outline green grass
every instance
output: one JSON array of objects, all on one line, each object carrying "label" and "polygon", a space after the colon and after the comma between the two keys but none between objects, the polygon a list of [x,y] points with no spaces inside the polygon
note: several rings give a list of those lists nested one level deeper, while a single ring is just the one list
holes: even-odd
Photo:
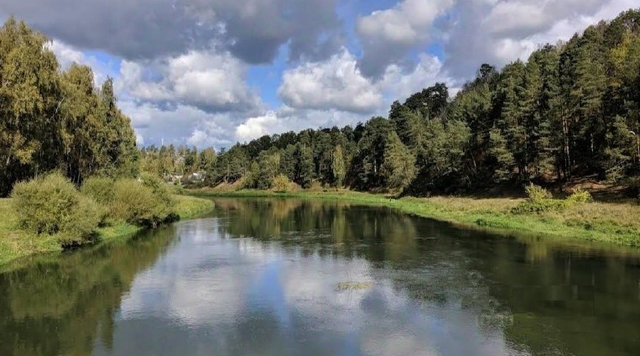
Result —
[{"label": "green grass", "polygon": [[480,199],[460,197],[405,198],[395,199],[387,196],[347,191],[320,192],[302,191],[286,193],[276,193],[265,191],[231,191],[199,190],[190,193],[197,196],[240,197],[287,197],[307,199],[317,199],[335,201],[346,201],[362,204],[388,207],[412,214],[458,225],[509,234],[514,232],[532,237],[548,237],[565,239],[569,238],[610,243],[627,246],[640,247],[640,208],[636,204],[620,203],[601,203],[597,202],[575,205],[563,210],[528,214],[513,214],[512,209],[522,203],[525,199],[493,198],[484,198]]},{"label": "green grass", "polygon": [[[37,236],[24,231],[18,225],[18,217],[12,206],[10,198],[0,199],[0,265],[22,257],[40,253],[62,252],[60,245],[55,236]],[[173,195],[176,202],[175,210],[182,220],[192,218],[212,210],[214,205],[211,200],[188,196]],[[99,242],[109,242],[127,239],[143,228],[123,222],[119,222],[103,228],[98,228]]]}]

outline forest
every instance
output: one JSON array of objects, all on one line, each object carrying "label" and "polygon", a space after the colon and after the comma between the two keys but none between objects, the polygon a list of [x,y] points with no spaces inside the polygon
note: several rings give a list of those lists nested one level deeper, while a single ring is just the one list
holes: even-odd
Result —
[{"label": "forest", "polygon": [[465,193],[510,184],[528,183],[547,184],[584,178],[615,183],[633,184],[640,169],[640,10],[629,10],[610,22],[602,22],[562,43],[540,46],[526,62],[516,61],[499,69],[486,63],[479,67],[476,78],[465,84],[452,98],[446,83],[438,83],[392,104],[387,118],[376,117],[354,127],[312,129],[263,137],[213,154],[213,148],[199,154],[195,148],[149,147],[142,150],[142,165],[161,174],[199,170],[208,172],[206,184],[212,186],[223,183],[238,184],[245,188],[270,189],[277,177],[284,177],[306,189],[315,182],[328,187],[345,187],[365,191],[401,191],[409,195],[426,195],[432,193]]}]

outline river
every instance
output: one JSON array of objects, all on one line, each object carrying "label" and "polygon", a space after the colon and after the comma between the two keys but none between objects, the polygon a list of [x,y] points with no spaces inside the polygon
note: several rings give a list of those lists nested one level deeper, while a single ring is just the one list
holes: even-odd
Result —
[{"label": "river", "polygon": [[125,356],[258,355],[288,356],[387,355],[466,356],[535,355],[616,356],[640,354],[640,251],[609,246],[555,241],[532,237],[508,237],[461,229],[386,209],[342,203],[277,199],[216,199],[216,210],[204,218],[180,222],[169,227],[141,234],[130,240],[58,255],[39,256],[0,271],[0,355],[121,355]]}]

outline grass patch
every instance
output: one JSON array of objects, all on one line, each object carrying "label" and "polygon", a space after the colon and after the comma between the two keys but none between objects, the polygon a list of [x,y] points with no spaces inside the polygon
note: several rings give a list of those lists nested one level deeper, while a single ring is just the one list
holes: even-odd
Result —
[{"label": "grass patch", "polygon": [[588,241],[597,241],[635,247],[640,246],[640,219],[638,219],[639,207],[634,204],[587,202],[582,198],[575,197],[575,202],[564,204],[562,209],[542,211],[534,214],[513,214],[514,208],[529,201],[525,199],[446,197],[416,198],[409,197],[398,199],[387,196],[347,191],[308,192],[304,191],[285,193],[277,193],[262,191],[253,191],[221,192],[213,190],[198,190],[190,193],[197,196],[222,197],[284,197],[354,202],[360,204],[389,207],[411,214],[467,227],[478,228],[500,233],[516,233],[534,237],[552,237],[564,239],[570,238]]},{"label": "grass patch", "polygon": [[196,217],[206,213],[214,209],[214,204],[212,200],[198,198],[191,196],[178,195],[174,195],[175,206],[174,209],[181,219],[188,219]]}]

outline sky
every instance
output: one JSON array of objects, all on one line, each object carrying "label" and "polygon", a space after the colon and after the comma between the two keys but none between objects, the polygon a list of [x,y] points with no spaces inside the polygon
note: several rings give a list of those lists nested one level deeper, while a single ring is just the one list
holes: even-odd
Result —
[{"label": "sky", "polygon": [[590,25],[613,18],[623,11],[639,6],[635,0],[218,0],[4,0],[0,12],[1,21],[13,15],[48,35],[63,70],[75,62],[92,66],[97,86],[108,77],[113,77],[120,108],[131,118],[139,145],[183,144],[201,147],[227,147],[265,135],[312,128],[353,125],[377,115],[386,116],[391,103],[438,82],[445,82],[453,92],[472,77],[482,63],[501,66],[518,59],[526,60],[532,51],[545,44],[565,40]]}]

